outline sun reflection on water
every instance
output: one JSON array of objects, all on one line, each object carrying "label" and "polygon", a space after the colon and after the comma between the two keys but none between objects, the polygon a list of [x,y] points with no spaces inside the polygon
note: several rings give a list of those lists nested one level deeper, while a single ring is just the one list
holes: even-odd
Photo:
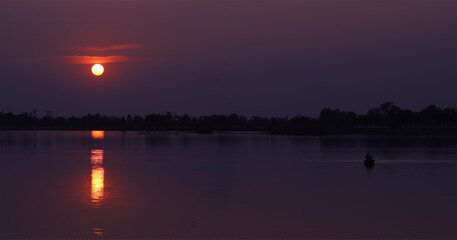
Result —
[{"label": "sun reflection on water", "polygon": [[101,141],[104,137],[104,131],[91,131],[92,138],[97,139],[101,139]]},{"label": "sun reflection on water", "polygon": [[102,167],[103,157],[103,150],[92,150],[91,162],[92,166],[91,183],[91,201],[94,206],[100,206],[102,203],[104,191],[104,168]]},{"label": "sun reflection on water", "polygon": [[103,228],[95,227],[93,228],[92,229],[92,230],[94,234],[99,236],[103,235]]},{"label": "sun reflection on water", "polygon": [[103,162],[103,150],[99,149],[93,149],[91,152],[91,164],[93,167],[93,169],[95,165],[96,166],[101,167],[101,166]]},{"label": "sun reflection on water", "polygon": [[[91,175],[91,205],[95,207],[101,207],[104,196],[104,169],[102,165],[103,163],[103,149],[91,149],[91,166],[92,170]],[[93,139],[101,142],[104,136],[104,131],[92,131],[92,135]],[[101,148],[101,144],[98,142],[94,144],[100,148]]]}]

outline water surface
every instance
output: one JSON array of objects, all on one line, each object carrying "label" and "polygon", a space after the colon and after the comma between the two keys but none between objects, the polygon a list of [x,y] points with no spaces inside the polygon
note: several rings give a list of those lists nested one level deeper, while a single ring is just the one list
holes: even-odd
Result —
[{"label": "water surface", "polygon": [[[326,136],[322,137],[296,136],[276,136],[261,134],[218,134],[202,135],[186,133],[164,133],[61,131],[1,131],[0,136],[0,165],[1,169],[0,230],[1,238],[268,238],[455,238],[457,222],[457,137]],[[361,163],[368,150],[376,159],[376,166],[369,170]]]}]

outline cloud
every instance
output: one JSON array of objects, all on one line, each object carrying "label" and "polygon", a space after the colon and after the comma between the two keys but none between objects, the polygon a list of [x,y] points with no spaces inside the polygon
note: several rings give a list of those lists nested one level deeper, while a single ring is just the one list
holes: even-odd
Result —
[{"label": "cloud", "polygon": [[140,61],[143,59],[129,57],[122,55],[116,55],[114,56],[67,56],[57,57],[57,61],[60,63],[69,64],[90,64],[101,63],[101,64],[105,63],[126,62]]},{"label": "cloud", "polygon": [[[144,59],[140,58],[130,57],[123,55],[99,56],[94,56],[90,53],[86,53],[89,55],[75,55],[61,56],[49,57],[30,59],[32,61],[38,63],[51,63],[49,62],[64,64],[89,64],[102,63],[100,64],[109,63],[132,62],[137,61],[143,61]],[[143,47],[141,44],[119,44],[117,45],[113,45],[106,47],[88,47],[76,49],[74,50],[94,52],[113,51],[123,50],[136,49]],[[104,55],[106,53],[98,53]]]},{"label": "cloud", "polygon": [[85,51],[114,51],[130,49],[135,49],[140,48],[143,46],[139,44],[121,44],[119,45],[112,45],[108,47],[87,47],[78,49],[76,50]]}]

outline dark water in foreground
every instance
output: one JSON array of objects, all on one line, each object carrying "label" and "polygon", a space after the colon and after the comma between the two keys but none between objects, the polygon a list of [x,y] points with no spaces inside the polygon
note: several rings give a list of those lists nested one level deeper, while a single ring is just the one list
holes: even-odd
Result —
[{"label": "dark water in foreground", "polygon": [[[0,232],[3,238],[268,238],[456,238],[457,220],[457,137],[398,137],[354,136],[300,137],[254,134],[151,134],[108,132],[64,132],[0,131],[0,165],[1,169]],[[376,166],[369,171],[361,162],[368,150],[376,159]]]}]

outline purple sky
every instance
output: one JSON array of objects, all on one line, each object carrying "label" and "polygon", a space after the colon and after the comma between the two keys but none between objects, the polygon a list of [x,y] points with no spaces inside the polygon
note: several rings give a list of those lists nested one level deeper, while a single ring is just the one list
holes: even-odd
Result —
[{"label": "purple sky", "polygon": [[[457,27],[456,0],[352,0],[222,1],[165,0],[161,1],[79,1],[0,0],[0,111],[24,112],[37,108],[41,116],[48,109],[52,109],[55,115],[67,116],[98,112],[104,114],[113,115],[158,113],[221,114],[239,113],[244,115],[281,116],[298,114],[316,117],[322,108],[327,107],[364,113],[370,108],[391,100],[401,107],[419,110],[431,103],[443,107],[457,105]],[[91,61],[104,61],[105,73],[97,78],[90,73]]]}]

